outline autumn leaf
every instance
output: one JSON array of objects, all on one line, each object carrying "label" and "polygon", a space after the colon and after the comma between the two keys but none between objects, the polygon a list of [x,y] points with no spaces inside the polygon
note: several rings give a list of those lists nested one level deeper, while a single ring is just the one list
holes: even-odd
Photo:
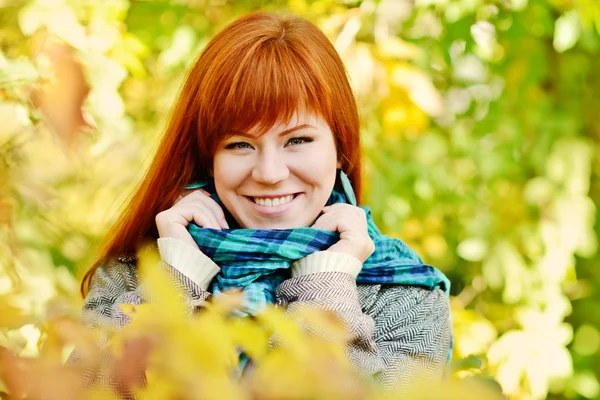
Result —
[{"label": "autumn leaf", "polygon": [[34,91],[32,96],[34,103],[42,112],[47,123],[58,136],[69,146],[73,144],[81,130],[90,126],[83,116],[82,107],[90,89],[85,79],[82,64],[78,59],[73,48],[64,43],[51,39],[47,39],[42,47],[39,57],[48,61],[50,78]]},{"label": "autumn leaf", "polygon": [[14,329],[19,328],[24,325],[31,321],[31,317],[22,309],[13,305],[12,295],[0,295],[0,328],[10,329]]},{"label": "autumn leaf", "polygon": [[6,349],[0,346],[0,378],[5,384],[11,398],[21,398],[59,400],[77,400],[82,398],[82,388],[79,382],[79,372],[77,368],[64,366],[37,358],[19,357],[11,353]]}]

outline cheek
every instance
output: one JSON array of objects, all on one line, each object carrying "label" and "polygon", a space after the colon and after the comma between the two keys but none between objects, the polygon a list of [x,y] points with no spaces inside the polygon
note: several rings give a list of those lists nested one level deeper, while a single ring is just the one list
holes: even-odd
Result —
[{"label": "cheek", "polygon": [[311,154],[310,156],[304,157],[296,164],[296,172],[306,181],[325,189],[330,189],[334,186],[337,167],[337,160],[329,154],[319,153],[321,154]]},{"label": "cheek", "polygon": [[337,153],[332,143],[332,146],[324,148],[319,152],[315,152],[311,158],[310,162],[306,165],[312,165],[315,169],[319,171],[319,174],[323,174],[323,176],[330,176],[331,174],[335,174],[335,172],[338,167]]},{"label": "cheek", "polygon": [[244,182],[247,167],[234,157],[228,157],[225,155],[222,156],[216,155],[213,164],[213,176],[217,190],[217,191],[234,190]]}]

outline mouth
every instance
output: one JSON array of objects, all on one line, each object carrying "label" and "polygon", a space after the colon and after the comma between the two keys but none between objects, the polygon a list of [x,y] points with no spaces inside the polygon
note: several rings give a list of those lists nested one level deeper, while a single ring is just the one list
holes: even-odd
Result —
[{"label": "mouth", "polygon": [[300,193],[286,195],[262,197],[245,196],[249,201],[257,212],[266,216],[278,216],[283,214],[294,204]]},{"label": "mouth", "polygon": [[251,197],[254,203],[261,206],[270,207],[277,207],[284,204],[288,203],[294,199],[298,194],[291,194],[287,195],[275,197]]}]

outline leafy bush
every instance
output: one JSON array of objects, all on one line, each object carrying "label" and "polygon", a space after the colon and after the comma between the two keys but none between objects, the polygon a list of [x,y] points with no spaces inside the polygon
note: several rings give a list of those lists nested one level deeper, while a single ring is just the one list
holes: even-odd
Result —
[{"label": "leafy bush", "polygon": [[[120,305],[131,320],[126,327],[118,330],[110,326],[87,329],[78,322],[76,311],[55,305],[42,330],[44,338],[40,343],[38,356],[19,357],[0,346],[0,382],[4,383],[10,398],[44,399],[118,399],[120,395],[134,395],[140,399],[379,399],[397,398],[418,399],[502,399],[499,389],[480,381],[449,381],[443,384],[426,382],[415,375],[415,388],[383,391],[373,380],[362,377],[348,363],[344,347],[350,339],[343,324],[328,312],[307,309],[294,319],[272,305],[255,317],[240,317],[233,312],[241,306],[241,292],[223,294],[205,305],[201,312],[190,315],[192,309],[185,301],[185,295],[169,284],[169,277],[159,264],[158,255],[146,251],[139,263],[142,284],[152,300],[143,305]],[[102,376],[109,385],[86,389],[79,382],[92,372]],[[253,360],[248,372],[240,376],[239,349]],[[62,364],[63,356],[74,345],[75,351],[66,366]],[[8,309],[4,315],[16,321],[19,317],[17,309]],[[304,327],[319,326],[319,335],[308,334]]]},{"label": "leafy bush", "polygon": [[473,0],[400,2],[394,0],[182,1],[113,1],[99,2],[0,0],[0,300],[0,325],[7,328],[0,337],[0,344],[23,357],[37,357],[53,323],[45,311],[55,315],[65,302],[77,309],[77,279],[89,264],[93,248],[144,169],[187,66],[211,36],[233,18],[257,8],[301,14],[318,24],[335,44],[345,62],[360,105],[366,170],[365,195],[383,232],[400,237],[451,278],[456,339],[455,358],[465,365],[480,357],[487,372],[498,380],[505,392],[515,398],[583,399],[599,397],[600,329],[599,298],[597,205],[600,201],[598,138],[600,47],[600,5],[594,0],[536,2],[523,0],[492,2]]}]

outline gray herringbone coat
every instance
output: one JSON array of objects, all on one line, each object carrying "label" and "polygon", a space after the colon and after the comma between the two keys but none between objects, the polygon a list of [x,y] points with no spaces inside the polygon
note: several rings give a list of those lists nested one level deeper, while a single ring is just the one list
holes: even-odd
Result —
[{"label": "gray herringbone coat", "polygon": [[[424,370],[428,378],[442,378],[451,339],[451,326],[448,297],[440,290],[429,290],[414,286],[357,284],[355,278],[349,274],[340,272],[322,272],[290,278],[283,282],[277,290],[277,304],[286,308],[286,312],[292,315],[303,305],[334,311],[346,324],[353,337],[347,348],[348,357],[353,365],[365,375],[375,375],[386,387],[408,385],[418,372],[421,378]],[[122,328],[129,319],[119,310],[118,304],[139,304],[143,302],[143,295],[138,285],[135,256],[123,256],[106,263],[98,269],[92,279],[89,292],[84,302],[83,311],[84,322],[90,327],[109,323]],[[210,293],[202,289],[171,266],[164,264],[175,283],[189,295],[188,301],[192,306],[199,305],[210,297]],[[84,378],[85,386],[112,385],[114,378],[91,371]],[[77,362],[77,354],[73,354],[69,362]]]}]

